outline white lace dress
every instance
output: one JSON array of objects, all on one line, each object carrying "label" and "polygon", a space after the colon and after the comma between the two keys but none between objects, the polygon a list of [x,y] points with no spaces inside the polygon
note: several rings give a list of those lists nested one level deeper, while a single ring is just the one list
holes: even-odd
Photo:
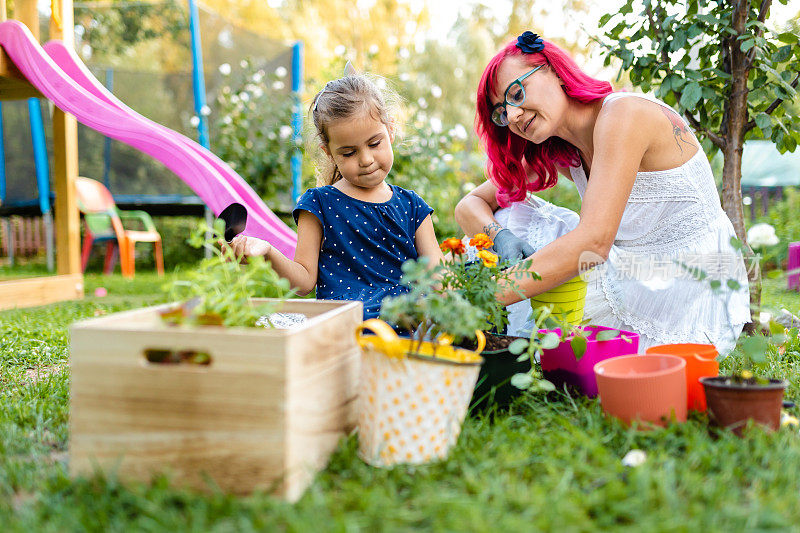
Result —
[{"label": "white lace dress", "polygon": [[[691,159],[679,167],[668,170],[638,173],[607,262],[587,274],[589,283],[584,317],[594,324],[635,331],[640,334],[640,353],[650,346],[667,343],[713,342],[721,354],[727,354],[733,347],[744,325],[749,319],[749,297],[746,271],[741,254],[731,246],[730,241],[735,234],[732,224],[722,209],[709,162],[700,148]],[[582,167],[571,168],[571,176],[582,198],[586,190],[587,178]],[[633,96],[645,98],[667,107],[665,103],[644,95],[629,93],[614,93],[606,98],[604,103],[620,97]],[[710,278],[700,282],[680,264],[702,269]],[[709,282],[711,278],[722,281],[722,293],[714,293]],[[738,290],[731,289],[728,282],[732,278],[741,286]]]}]

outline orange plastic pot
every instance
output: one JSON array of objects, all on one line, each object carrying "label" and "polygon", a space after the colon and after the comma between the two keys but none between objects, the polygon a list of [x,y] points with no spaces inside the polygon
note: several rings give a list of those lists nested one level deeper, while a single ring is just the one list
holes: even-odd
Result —
[{"label": "orange plastic pot", "polygon": [[687,418],[685,362],[682,358],[670,355],[627,355],[604,360],[594,366],[602,409],[608,414],[620,419],[627,424],[637,421],[663,426],[670,418],[683,423]]},{"label": "orange plastic pot", "polygon": [[719,364],[716,360],[718,353],[713,344],[703,344],[684,343],[680,344],[669,344],[650,347],[646,350],[646,354],[662,354],[678,356],[686,361],[687,407],[698,411],[705,412],[707,408],[706,395],[704,387],[700,382],[700,378],[707,377],[716,377],[719,373]]}]

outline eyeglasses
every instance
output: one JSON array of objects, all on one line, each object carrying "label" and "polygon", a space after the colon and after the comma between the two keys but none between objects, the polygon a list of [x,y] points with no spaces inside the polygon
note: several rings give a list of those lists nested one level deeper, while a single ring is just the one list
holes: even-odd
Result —
[{"label": "eyeglasses", "polygon": [[505,90],[503,102],[495,105],[492,111],[491,119],[494,124],[501,127],[506,127],[509,123],[508,117],[506,109],[506,105],[517,107],[521,106],[525,100],[525,89],[521,82],[545,65],[543,64],[536,67],[515,80]]}]

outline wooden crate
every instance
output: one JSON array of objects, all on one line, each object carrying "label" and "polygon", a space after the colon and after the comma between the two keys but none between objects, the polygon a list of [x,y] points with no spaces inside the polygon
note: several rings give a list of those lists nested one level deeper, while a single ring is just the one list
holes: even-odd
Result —
[{"label": "wooden crate", "polygon": [[[74,475],[89,474],[99,468],[125,479],[149,480],[155,473],[168,472],[174,483],[202,489],[209,486],[209,479],[225,492],[243,494],[258,489],[270,490],[291,501],[297,500],[318,470],[323,469],[341,437],[354,427],[360,354],[353,332],[362,319],[362,303],[307,300],[291,300],[284,303],[280,311],[306,314],[308,322],[297,329],[194,327],[170,327],[162,324],[157,311],[165,306],[135,310],[80,322],[71,327],[70,472]],[[144,351],[153,349],[206,351],[212,359],[208,366],[149,363]]]}]

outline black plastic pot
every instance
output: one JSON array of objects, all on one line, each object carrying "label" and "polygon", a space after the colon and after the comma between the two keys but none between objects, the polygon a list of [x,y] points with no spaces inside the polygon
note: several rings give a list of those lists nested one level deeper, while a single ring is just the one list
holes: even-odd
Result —
[{"label": "black plastic pot", "polygon": [[729,429],[740,436],[748,421],[752,420],[771,432],[780,428],[780,415],[784,391],[788,384],[785,380],[770,379],[768,384],[742,383],[730,382],[731,378],[724,376],[717,377],[705,377],[700,379],[705,391],[708,408],[709,422],[713,425]]},{"label": "black plastic pot", "polygon": [[[510,383],[511,378],[518,373],[528,373],[531,369],[531,361],[527,360],[521,362],[517,361],[518,355],[513,354],[505,348],[494,350],[485,350],[480,354],[484,359],[472,398],[470,407],[471,411],[482,411],[495,404],[498,408],[506,408],[522,391]],[[503,337],[514,340],[522,337],[493,334],[487,334],[487,336]]]}]

